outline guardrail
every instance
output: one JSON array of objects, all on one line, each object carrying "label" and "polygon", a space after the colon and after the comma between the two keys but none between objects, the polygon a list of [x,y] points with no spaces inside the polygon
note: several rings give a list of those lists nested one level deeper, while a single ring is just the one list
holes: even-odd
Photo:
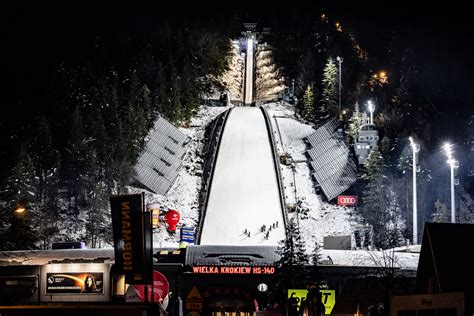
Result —
[{"label": "guardrail", "polygon": [[206,132],[206,144],[203,149],[203,152],[206,153],[206,160],[203,167],[202,185],[201,186],[199,201],[199,223],[197,231],[196,244],[200,244],[203,222],[206,215],[209,193],[211,188],[215,165],[221,142],[223,131],[229,115],[233,108],[233,107],[216,116],[217,117],[209,126]]},{"label": "guardrail", "polygon": [[263,106],[258,107],[261,109],[266,123],[268,135],[270,140],[271,147],[273,152],[274,167],[276,172],[278,183],[280,197],[280,201],[284,223],[287,228],[288,215],[288,211],[287,206],[285,199],[284,187],[282,182],[282,178],[280,168],[279,156],[277,150],[277,149],[273,135],[274,133],[269,114]]}]

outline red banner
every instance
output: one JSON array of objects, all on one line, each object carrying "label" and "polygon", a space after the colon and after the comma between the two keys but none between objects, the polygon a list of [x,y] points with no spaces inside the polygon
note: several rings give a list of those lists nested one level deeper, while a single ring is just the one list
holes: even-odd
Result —
[{"label": "red banner", "polygon": [[338,196],[338,199],[337,204],[340,206],[357,206],[358,200],[358,196],[346,195],[348,196],[343,195],[345,196]]}]

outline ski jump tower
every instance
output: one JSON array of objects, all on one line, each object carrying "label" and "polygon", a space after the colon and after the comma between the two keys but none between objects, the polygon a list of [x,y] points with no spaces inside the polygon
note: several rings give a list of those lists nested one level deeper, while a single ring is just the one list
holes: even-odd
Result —
[{"label": "ski jump tower", "polygon": [[254,51],[256,39],[256,35],[255,31],[257,23],[243,23],[246,30],[243,34],[243,38],[245,45],[245,51],[246,55],[245,62],[244,100],[244,105],[251,105],[253,101],[254,81]]}]

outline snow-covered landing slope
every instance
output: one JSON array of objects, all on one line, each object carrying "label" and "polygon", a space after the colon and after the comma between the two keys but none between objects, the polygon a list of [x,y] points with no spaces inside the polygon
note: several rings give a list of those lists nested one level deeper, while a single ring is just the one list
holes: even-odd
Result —
[{"label": "snow-covered landing slope", "polygon": [[[320,195],[316,194],[310,171],[305,154],[306,148],[303,139],[315,131],[311,126],[296,119],[293,106],[283,103],[269,103],[264,105],[270,115],[277,144],[277,150],[280,155],[287,153],[295,160],[294,167],[280,164],[287,204],[299,204],[303,212],[299,214],[299,223],[302,236],[305,241],[307,253],[311,253],[316,242],[322,247],[324,236],[331,236],[352,235],[355,227],[358,225],[352,208],[340,207],[323,201]],[[298,215],[295,213],[290,213],[290,217]]]},{"label": "snow-covered landing slope", "polygon": [[[201,235],[201,244],[206,245],[277,245],[279,240],[284,238],[284,223],[280,202],[277,178],[274,167],[273,156],[263,115],[259,108],[249,107],[235,107],[230,114],[224,130],[216,163]],[[261,230],[262,225],[270,226],[278,221],[278,227],[271,230],[267,240]],[[245,229],[250,230],[250,237],[244,234]]]}]

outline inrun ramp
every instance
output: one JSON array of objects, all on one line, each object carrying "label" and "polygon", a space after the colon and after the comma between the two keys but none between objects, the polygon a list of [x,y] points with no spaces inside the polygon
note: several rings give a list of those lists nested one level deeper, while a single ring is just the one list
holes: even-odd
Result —
[{"label": "inrun ramp", "polygon": [[[284,239],[284,222],[277,177],[274,164],[273,154],[262,110],[254,107],[236,107],[230,113],[224,129],[216,162],[214,168],[214,172],[201,232],[200,245],[278,245],[278,241]],[[272,224],[278,222],[278,227],[272,228],[267,239],[261,229],[262,225],[266,225],[267,231]],[[250,237],[244,233],[245,228],[250,232]]]}]

